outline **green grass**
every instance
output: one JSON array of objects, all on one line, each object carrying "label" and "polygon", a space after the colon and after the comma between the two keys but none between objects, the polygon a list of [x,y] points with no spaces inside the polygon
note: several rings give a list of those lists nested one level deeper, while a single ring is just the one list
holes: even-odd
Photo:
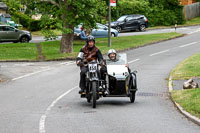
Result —
[{"label": "green grass", "polygon": [[[180,90],[172,91],[172,98],[178,103],[188,112],[189,112],[194,115],[200,118],[200,88],[196,89],[186,90]],[[200,77],[200,53],[197,54],[192,56],[186,59],[182,62],[171,72],[171,76],[173,77],[173,80],[186,79],[188,79],[192,77]]]},{"label": "green grass", "polygon": [[172,91],[172,98],[184,108],[184,110],[187,110],[185,111],[189,112],[194,115],[200,118],[200,88],[197,89],[187,90]]},{"label": "green grass", "polygon": [[185,26],[192,25],[199,25],[200,23],[200,17],[196,17],[196,18],[186,21]]},{"label": "green grass", "polygon": [[[128,49],[130,48],[134,48],[163,40],[164,40],[176,37],[182,35],[178,33],[161,33],[161,34],[141,35],[135,36],[117,37],[113,37],[112,40],[112,46],[108,48],[108,39],[106,38],[97,38],[96,41],[96,45],[101,51],[104,55],[111,48],[113,48],[119,51],[120,50]],[[0,60],[37,60],[38,55],[37,48],[36,44],[32,43],[23,44],[19,43],[14,44],[10,43],[11,44],[1,44],[0,47]],[[60,41],[50,41],[48,42],[43,42],[41,43],[42,49],[42,53],[46,60],[51,60],[67,58],[76,58],[77,55],[80,49],[85,45],[85,41],[74,41],[74,52],[72,53],[67,54],[63,54],[59,53],[60,47]]]},{"label": "green grass", "polygon": [[31,43],[12,43],[8,44],[0,44],[0,60],[36,60],[37,54],[37,49],[35,44]]},{"label": "green grass", "polygon": [[182,62],[173,70],[171,74],[174,80],[183,79],[188,79],[192,77],[200,77],[200,53],[197,54],[192,56],[188,58]]}]

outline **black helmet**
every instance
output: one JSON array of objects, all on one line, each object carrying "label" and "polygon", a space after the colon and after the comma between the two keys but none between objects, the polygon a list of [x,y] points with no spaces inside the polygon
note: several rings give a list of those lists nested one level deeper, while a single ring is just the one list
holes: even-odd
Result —
[{"label": "black helmet", "polygon": [[89,41],[93,41],[95,44],[95,37],[91,35],[90,34],[87,38],[86,43],[88,44]]}]

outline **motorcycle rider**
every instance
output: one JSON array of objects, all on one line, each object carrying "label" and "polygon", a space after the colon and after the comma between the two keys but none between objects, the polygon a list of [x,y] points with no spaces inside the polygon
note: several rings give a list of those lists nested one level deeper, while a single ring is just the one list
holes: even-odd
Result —
[{"label": "motorcycle rider", "polygon": [[81,48],[77,58],[76,61],[76,63],[79,67],[80,65],[80,71],[81,69],[80,75],[80,79],[79,86],[81,90],[78,92],[81,94],[85,92],[86,88],[86,83],[85,78],[87,70],[88,72],[88,67],[86,66],[84,66],[84,62],[87,62],[88,63],[92,61],[93,60],[98,60],[102,66],[104,64],[103,61],[103,57],[101,52],[95,45],[95,39],[94,37],[90,35],[89,37],[88,35],[85,46],[82,47],[84,48]]}]

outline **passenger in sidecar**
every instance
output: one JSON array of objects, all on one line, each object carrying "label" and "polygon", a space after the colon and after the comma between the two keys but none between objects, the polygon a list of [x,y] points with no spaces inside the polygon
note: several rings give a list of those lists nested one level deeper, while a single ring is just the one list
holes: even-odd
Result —
[{"label": "passenger in sidecar", "polygon": [[110,49],[108,52],[108,56],[106,59],[106,65],[105,67],[101,69],[102,76],[102,79],[106,81],[105,84],[106,82],[107,87],[106,87],[109,92],[109,95],[106,96],[128,96],[131,98],[131,102],[134,102],[135,98],[135,93],[137,90],[136,76],[136,72],[131,72],[127,62],[127,57],[126,53],[119,54],[118,55],[114,49]]}]

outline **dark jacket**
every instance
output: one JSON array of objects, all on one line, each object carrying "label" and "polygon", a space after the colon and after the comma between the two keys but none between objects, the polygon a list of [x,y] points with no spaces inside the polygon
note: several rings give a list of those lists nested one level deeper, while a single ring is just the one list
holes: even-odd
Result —
[{"label": "dark jacket", "polygon": [[94,47],[93,48],[89,48],[87,45],[87,44],[82,48],[81,49],[79,53],[79,55],[80,55],[82,52],[83,56],[79,56],[77,57],[76,61],[83,61],[81,60],[85,59],[89,62],[91,62],[93,60],[99,60],[97,61],[102,62],[103,61],[103,57],[101,52],[94,44]]}]

